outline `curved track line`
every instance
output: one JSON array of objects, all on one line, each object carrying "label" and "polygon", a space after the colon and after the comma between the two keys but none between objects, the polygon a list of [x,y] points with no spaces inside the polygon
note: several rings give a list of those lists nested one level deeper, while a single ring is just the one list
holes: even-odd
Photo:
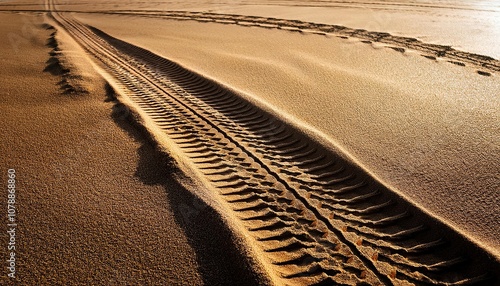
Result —
[{"label": "curved track line", "polygon": [[[397,36],[384,32],[369,31],[362,29],[355,29],[339,25],[325,24],[295,20],[233,14],[226,14],[203,12],[184,11],[132,10],[110,11],[90,11],[65,10],[59,12],[74,12],[92,14],[111,14],[140,16],[165,18],[175,20],[192,20],[200,22],[210,22],[215,23],[257,27],[271,29],[281,29],[287,31],[305,33],[310,33],[324,35],[330,35],[346,39],[350,37],[360,39],[362,43],[371,44],[374,42],[388,44],[387,48],[403,53],[408,49],[422,52],[422,56],[429,59],[434,60],[438,58],[447,58],[449,63],[461,66],[469,65],[478,68],[477,73],[484,76],[491,76],[491,72],[500,72],[500,60],[488,56],[457,50],[450,46],[426,43],[414,38],[409,37]],[[16,9],[2,10],[1,12],[40,12],[51,11],[46,5],[46,10],[32,9]]]},{"label": "curved track line", "polygon": [[114,38],[97,29],[82,24],[68,15],[56,12],[51,1],[46,4],[53,18],[79,42],[104,70],[112,76],[123,93],[145,112],[184,153],[184,159],[192,162],[233,209],[233,215],[240,219],[249,235],[266,254],[265,261],[290,284],[327,285],[331,284],[400,285],[479,285],[498,282],[499,262],[457,233],[398,196],[357,167],[308,137],[285,122],[279,120],[213,81],[209,80],[149,51]]},{"label": "curved track line", "polygon": [[424,57],[435,60],[438,58],[448,58],[450,63],[461,66],[468,64],[483,70],[478,70],[479,74],[488,76],[492,72],[500,72],[500,61],[491,57],[457,50],[450,46],[426,43],[414,38],[393,35],[385,32],[368,31],[363,29],[355,29],[339,25],[325,24],[295,20],[233,14],[226,14],[203,12],[181,11],[170,11],[124,10],[122,11],[97,11],[91,13],[114,14],[121,14],[152,17],[157,17],[178,20],[192,20],[202,22],[211,22],[215,23],[257,27],[271,29],[280,29],[288,31],[306,33],[311,33],[323,35],[330,35],[345,38],[353,37],[361,40],[362,42],[370,44],[376,42],[391,45],[387,47],[400,52],[405,52],[405,48],[422,52]]}]

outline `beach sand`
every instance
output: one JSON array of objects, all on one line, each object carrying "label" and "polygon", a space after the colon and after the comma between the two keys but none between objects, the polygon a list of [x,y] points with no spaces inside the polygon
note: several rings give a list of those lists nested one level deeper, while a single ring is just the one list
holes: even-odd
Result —
[{"label": "beach sand", "polygon": [[[16,281],[7,277],[6,264],[2,264],[1,285],[47,285],[216,285],[242,283],[242,279],[253,285],[257,278],[248,269],[231,233],[224,227],[220,217],[193,196],[186,188],[196,188],[176,170],[167,157],[135,126],[129,122],[130,112],[111,98],[104,81],[81,56],[81,51],[72,50],[71,44],[64,46],[66,54],[73,54],[79,66],[70,69],[84,78],[85,86],[81,86],[78,93],[68,93],[68,89],[59,83],[62,79],[49,54],[53,49],[49,41],[54,30],[42,27],[44,19],[41,15],[2,14],[2,39],[19,36],[16,46],[5,40],[2,45],[1,97],[1,146],[2,184],[6,184],[7,169],[15,168],[17,177],[17,215]],[[7,246],[6,223],[2,223],[2,244]],[[7,258],[7,247],[2,247],[1,256]],[[2,198],[2,209],[7,210],[7,200]],[[220,261],[226,261],[228,265],[221,266]]]},{"label": "beach sand", "polygon": [[[19,239],[19,278],[28,284],[44,284],[60,282],[118,284],[254,285],[261,284],[296,285],[355,283],[409,285],[424,283],[466,283],[484,285],[498,282],[499,258],[499,108],[498,53],[492,33],[497,5],[452,2],[438,5],[427,1],[400,3],[312,3],[285,1],[270,6],[261,2],[233,4],[196,1],[145,3],[131,2],[124,8],[111,1],[98,1],[92,6],[40,0],[40,5],[2,5],[0,9],[25,10],[23,14],[3,13],[4,42],[2,85],[2,138],[13,138],[2,146],[2,168],[16,168],[19,182],[19,235],[30,239]],[[468,30],[438,29],[435,22],[456,28],[460,20],[472,21],[483,14],[475,28],[482,31],[467,38]],[[427,15],[419,29],[402,21],[416,18],[426,11],[441,11],[443,15]],[[363,14],[368,9],[375,19],[393,19],[375,29]],[[52,10],[52,19],[36,13],[42,9]],[[90,11],[94,13],[69,13],[64,11]]]},{"label": "beach sand", "polygon": [[83,21],[127,41],[162,55],[236,90],[268,107],[309,130],[315,129],[339,148],[349,153],[368,169],[410,198],[495,249],[500,246],[498,224],[499,218],[498,173],[496,162],[499,154],[498,118],[500,83],[496,76],[485,77],[466,67],[462,68],[446,62],[437,63],[410,51],[404,55],[391,49],[375,48],[359,41],[330,38],[319,35],[304,35],[284,31],[205,23],[181,22],[127,17],[131,28],[122,30],[123,20],[121,16],[92,16],[78,16]]}]

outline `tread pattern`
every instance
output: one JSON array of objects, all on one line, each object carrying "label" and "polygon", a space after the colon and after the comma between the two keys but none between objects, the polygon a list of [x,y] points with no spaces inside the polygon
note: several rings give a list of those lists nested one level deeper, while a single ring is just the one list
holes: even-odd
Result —
[{"label": "tread pattern", "polygon": [[52,17],[78,41],[114,79],[121,92],[130,98],[183,152],[186,160],[190,160],[231,207],[257,245],[265,254],[265,260],[289,285],[477,285],[498,282],[499,262],[455,232],[398,196],[356,166],[309,138],[291,125],[279,120],[222,86],[149,51],[112,37],[95,28],[84,25],[68,15],[56,12],[52,3],[48,4]]},{"label": "tread pattern", "polygon": [[421,41],[415,38],[399,36],[384,32],[379,32],[350,28],[345,26],[325,24],[295,20],[233,14],[226,14],[206,12],[181,11],[133,10],[122,10],[120,11],[97,11],[91,13],[132,15],[150,17],[156,17],[177,20],[192,20],[200,22],[206,22],[264,28],[269,29],[279,29],[292,32],[308,33],[334,36],[346,39],[351,38],[359,39],[364,43],[370,44],[374,42],[387,44],[389,48],[402,53],[409,49],[421,52],[423,57],[433,60],[440,58],[446,58],[451,63],[460,66],[464,66],[469,65],[478,68],[477,72],[482,75],[486,76],[490,76],[492,72],[500,72],[500,60],[488,56],[457,50],[450,46],[427,43]]},{"label": "tread pattern", "polygon": [[[279,29],[292,32],[308,33],[333,36],[345,39],[355,38],[366,44],[379,43],[388,44],[387,48],[403,53],[408,49],[422,52],[421,56],[433,60],[440,58],[445,58],[449,63],[463,67],[468,65],[477,68],[477,74],[484,76],[491,76],[492,74],[500,71],[500,60],[487,56],[479,54],[457,50],[447,45],[442,45],[423,42],[415,38],[398,36],[385,32],[370,31],[363,29],[355,29],[344,26],[318,23],[295,20],[233,14],[226,14],[206,12],[182,11],[135,10],[105,11],[88,11],[67,10],[59,12],[73,12],[93,14],[107,14],[130,15],[148,17],[156,17],[181,21],[190,20],[207,23],[209,22],[214,23],[273,29]],[[35,9],[6,9],[1,11],[16,12],[46,12],[51,10],[47,7],[45,10]]]}]

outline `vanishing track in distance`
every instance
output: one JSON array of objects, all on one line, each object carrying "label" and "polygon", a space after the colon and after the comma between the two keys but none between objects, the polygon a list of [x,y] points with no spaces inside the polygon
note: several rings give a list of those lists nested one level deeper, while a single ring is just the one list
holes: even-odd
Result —
[{"label": "vanishing track in distance", "polygon": [[392,49],[399,52],[405,52],[405,48],[421,52],[423,57],[434,60],[438,58],[448,58],[450,63],[461,66],[471,65],[479,68],[478,73],[487,76],[491,75],[487,70],[494,72],[500,72],[500,61],[491,57],[458,50],[446,45],[434,44],[423,42],[415,38],[394,35],[384,32],[370,31],[363,29],[355,29],[339,25],[317,23],[298,20],[283,19],[270,17],[263,17],[246,15],[213,13],[209,12],[175,11],[121,10],[123,11],[97,11],[92,13],[113,14],[120,14],[151,17],[156,17],[177,20],[192,20],[202,22],[208,22],[273,29],[279,29],[294,32],[319,34],[336,36],[342,38],[356,38],[367,44],[378,43],[389,44],[388,48]]},{"label": "vanishing track in distance", "polygon": [[237,217],[265,256],[263,260],[289,285],[480,285],[498,282],[499,262],[452,229],[431,217],[387,188],[361,169],[305,135],[286,122],[281,121],[216,82],[207,79],[149,51],[112,37],[97,29],[80,23],[69,14],[56,12],[54,4],[50,0],[47,5],[53,19],[73,37],[113,79],[123,95],[129,97],[183,152],[184,159],[190,161],[202,173],[204,177],[233,210],[232,216]]}]

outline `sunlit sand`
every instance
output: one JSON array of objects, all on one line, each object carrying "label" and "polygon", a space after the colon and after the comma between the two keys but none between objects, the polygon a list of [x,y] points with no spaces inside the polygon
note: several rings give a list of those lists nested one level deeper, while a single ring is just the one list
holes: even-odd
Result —
[{"label": "sunlit sand", "polygon": [[[434,284],[493,285],[500,280],[499,178],[498,174],[500,85],[499,4],[494,1],[272,1],[242,1],[235,3],[204,1],[115,2],[94,0],[89,2],[61,1],[8,1],[0,3],[3,35],[1,84],[2,134],[3,168],[16,168],[19,184],[19,243],[16,281],[33,285],[72,284],[239,285],[407,285]],[[2,285],[16,282],[2,271]],[[8,258],[7,248],[0,253]]]}]

